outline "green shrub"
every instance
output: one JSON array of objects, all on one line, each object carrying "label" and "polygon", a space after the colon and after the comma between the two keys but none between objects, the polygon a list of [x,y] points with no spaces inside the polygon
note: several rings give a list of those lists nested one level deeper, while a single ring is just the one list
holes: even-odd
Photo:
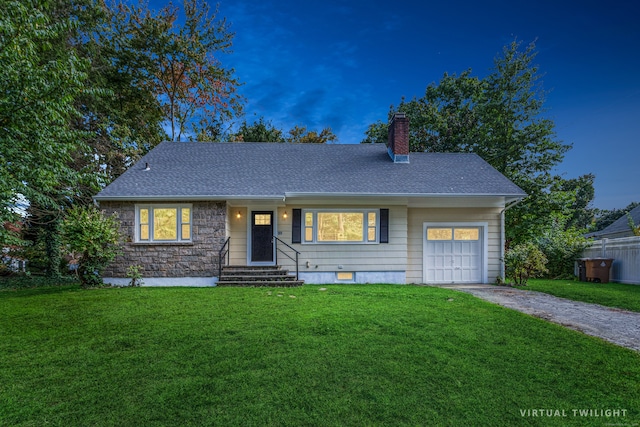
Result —
[{"label": "green shrub", "polygon": [[98,286],[102,284],[101,274],[104,269],[120,252],[119,244],[121,240],[118,219],[114,216],[108,216],[93,207],[74,207],[66,213],[61,228],[63,242],[70,252],[80,254],[77,272],[81,283],[83,287]]},{"label": "green shrub", "polygon": [[535,244],[529,243],[518,244],[507,250],[504,257],[506,276],[513,279],[516,284],[525,286],[529,278],[536,277],[547,272],[546,265],[548,260],[542,252]]},{"label": "green shrub", "polygon": [[589,246],[588,240],[584,238],[579,230],[574,229],[564,230],[560,224],[555,224],[540,237],[537,242],[540,249],[544,254],[548,261],[546,267],[548,271],[547,277],[554,279],[568,279],[574,277],[574,268],[575,260],[580,257],[584,249]]},{"label": "green shrub", "polygon": [[144,285],[142,272],[145,271],[143,267],[139,265],[132,265],[128,267],[126,276],[130,279],[129,285],[132,287],[141,286],[143,283]]}]

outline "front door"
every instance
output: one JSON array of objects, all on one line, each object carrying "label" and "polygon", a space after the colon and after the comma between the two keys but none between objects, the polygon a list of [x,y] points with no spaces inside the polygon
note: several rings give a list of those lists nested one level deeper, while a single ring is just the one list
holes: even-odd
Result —
[{"label": "front door", "polygon": [[253,211],[251,215],[251,262],[260,263],[266,263],[273,262],[273,237],[274,233],[273,220],[273,212],[269,211]]}]

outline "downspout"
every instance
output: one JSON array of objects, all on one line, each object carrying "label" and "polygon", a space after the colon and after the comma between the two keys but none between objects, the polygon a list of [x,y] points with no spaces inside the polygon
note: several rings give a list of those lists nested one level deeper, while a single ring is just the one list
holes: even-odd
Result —
[{"label": "downspout", "polygon": [[500,270],[500,274],[503,279],[506,279],[505,274],[505,265],[504,261],[505,251],[505,241],[506,237],[505,228],[505,212],[509,209],[513,207],[521,202],[527,198],[525,197],[515,201],[508,205],[503,208],[500,213]]}]

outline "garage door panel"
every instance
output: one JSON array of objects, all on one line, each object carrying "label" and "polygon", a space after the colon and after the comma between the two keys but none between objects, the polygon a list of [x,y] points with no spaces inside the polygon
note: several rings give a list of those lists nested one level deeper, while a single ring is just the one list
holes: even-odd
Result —
[{"label": "garage door panel", "polygon": [[[465,282],[469,283],[482,281],[482,238],[481,227],[463,226],[459,227],[455,226],[447,227],[438,226],[432,233],[427,226],[424,238],[424,278],[427,283],[446,283]],[[447,236],[451,240],[444,240]]]}]

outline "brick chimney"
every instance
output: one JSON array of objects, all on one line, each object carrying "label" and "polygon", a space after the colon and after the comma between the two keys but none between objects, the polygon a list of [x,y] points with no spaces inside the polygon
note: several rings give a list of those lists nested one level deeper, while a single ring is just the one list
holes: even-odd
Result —
[{"label": "brick chimney", "polygon": [[393,116],[390,124],[388,128],[388,143],[387,141],[388,152],[394,163],[409,163],[409,120],[404,113],[396,112]]}]

